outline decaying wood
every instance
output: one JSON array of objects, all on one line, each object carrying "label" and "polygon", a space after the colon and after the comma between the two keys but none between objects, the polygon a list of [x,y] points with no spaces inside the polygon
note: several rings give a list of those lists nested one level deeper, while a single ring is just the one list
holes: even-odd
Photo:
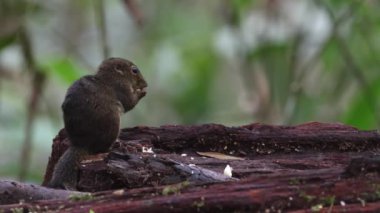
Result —
[{"label": "decaying wood", "polygon": [[48,188],[33,184],[26,184],[8,180],[0,180],[0,205],[22,202],[28,202],[40,200],[61,199],[66,199],[72,196],[79,196],[85,193],[62,190]]},{"label": "decaying wood", "polygon": [[375,150],[380,148],[379,142],[380,138],[378,131],[360,131],[355,128],[339,124],[325,124],[314,122],[296,126],[274,126],[259,124],[254,124],[238,127],[227,127],[222,125],[212,124],[196,126],[164,126],[157,128],[140,127],[124,129],[119,137],[123,140],[142,140],[150,142],[154,147],[169,151],[181,152],[188,149],[200,151],[213,151],[232,154],[242,156],[256,156],[260,154],[287,153],[297,153],[311,151],[354,151]]},{"label": "decaying wood", "polygon": [[[332,210],[351,212],[363,211],[372,212],[380,211],[380,179],[379,174],[380,162],[379,157],[380,137],[378,131],[361,131],[352,127],[336,124],[309,123],[297,126],[274,126],[255,124],[238,127],[227,127],[220,125],[141,127],[124,129],[109,153],[98,155],[81,162],[78,189],[93,192],[90,199],[80,199],[75,202],[63,200],[31,202],[2,206],[6,210],[13,208],[22,208],[33,211],[37,206],[53,210],[69,210],[73,212],[87,212],[91,209],[96,212],[145,212],[172,211],[183,212],[206,211],[230,211],[234,210],[244,212],[266,211],[275,212],[279,211],[318,210],[328,212]],[[49,179],[54,165],[69,144],[64,129],[54,140],[52,156],[49,162],[45,176],[45,184]],[[215,152],[242,157],[244,160],[224,160],[200,156],[196,152]],[[227,164],[233,168],[233,179],[223,175],[223,171]],[[152,147],[155,153],[142,153],[143,147]]]},{"label": "decaying wood", "polygon": [[82,162],[80,169],[81,178],[78,184],[78,188],[84,191],[93,192],[112,189],[117,189],[122,187],[129,188],[134,188],[148,186],[155,186],[179,183],[185,181],[189,181],[194,184],[233,181],[238,179],[228,177],[223,174],[223,168],[219,171],[215,171],[205,168],[200,167],[192,163],[180,163],[182,159],[178,159],[177,155],[153,154],[128,154],[115,151],[111,151],[108,156]]},{"label": "decaying wood", "polygon": [[59,200],[52,202],[42,201],[17,205],[4,206],[8,209],[16,207],[23,207],[29,210],[35,210],[36,206],[50,210],[69,210],[73,212],[87,212],[91,209],[95,212],[165,212],[169,211],[186,212],[202,211],[207,212],[236,210],[246,212],[266,211],[277,212],[278,210],[287,211],[299,209],[309,209],[314,206],[320,205],[334,209],[340,209],[346,212],[355,212],[369,205],[370,209],[380,211],[380,206],[373,202],[378,199],[376,186],[380,184],[380,178],[362,176],[354,179],[344,179],[338,177],[344,169],[321,169],[309,171],[300,171],[295,174],[269,174],[250,178],[236,182],[221,183],[189,187],[188,185],[165,186],[103,192],[96,194],[86,199],[79,199],[75,202],[66,202]]},{"label": "decaying wood", "polygon": [[[119,179],[126,181],[125,186],[144,187],[148,182],[153,183],[159,182],[159,185],[164,185],[177,183],[185,181],[190,181],[193,183],[210,183],[237,180],[236,178],[231,178],[221,173],[215,172],[211,170],[199,167],[194,164],[185,164],[160,155],[160,157],[154,156],[141,156],[134,154],[127,154],[111,152],[107,160],[107,166],[109,173],[117,175]],[[133,179],[140,178],[142,179],[133,180]],[[150,180],[152,178],[155,180]]]}]

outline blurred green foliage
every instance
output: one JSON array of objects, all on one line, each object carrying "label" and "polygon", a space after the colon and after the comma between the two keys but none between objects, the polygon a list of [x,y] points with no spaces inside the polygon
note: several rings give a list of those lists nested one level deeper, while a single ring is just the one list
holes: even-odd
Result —
[{"label": "blurred green foliage", "polygon": [[44,71],[46,71],[49,76],[59,78],[61,81],[67,85],[72,83],[73,82],[77,79],[78,79],[86,73],[86,71],[85,71],[79,67],[73,62],[70,60],[66,58],[63,58],[59,59],[50,59],[44,64],[40,66],[42,66]]},{"label": "blurred green foliage", "polygon": [[[343,119],[345,123],[360,127],[364,129],[370,129],[374,127],[378,126],[378,112],[373,110],[373,107],[369,104],[368,100],[376,97],[380,96],[380,77],[372,81],[368,91],[361,91],[357,93],[350,106],[345,114]],[[380,103],[380,100],[379,98],[375,99],[377,107]],[[374,96],[368,94],[374,94]]]},{"label": "blurred green foliage", "polygon": [[[124,125],[160,125],[168,123],[183,124],[214,122],[230,125],[241,125],[250,122],[262,122],[276,124],[296,124],[309,121],[342,122],[363,129],[378,128],[380,117],[378,112],[380,101],[380,73],[378,69],[380,64],[380,3],[376,1],[338,1],[334,0],[312,1],[287,0],[275,1],[234,0],[228,1],[179,1],[169,0],[155,1],[139,0],[136,8],[129,8],[120,1],[105,1],[106,27],[108,42],[112,55],[131,59],[140,67],[149,84],[148,96],[134,110],[123,117]],[[102,59],[102,45],[99,36],[99,23],[95,20],[94,1],[47,1],[5,0],[0,2],[0,79],[0,145],[8,144],[0,153],[0,176],[14,176],[17,165],[8,162],[17,162],[17,153],[8,150],[18,150],[21,143],[29,97],[31,96],[33,75],[27,72],[20,42],[20,30],[24,27],[28,30],[36,63],[48,78],[37,114],[34,140],[36,144],[33,153],[41,151],[42,155],[33,154],[33,170],[28,179],[38,181],[41,177],[50,149],[51,138],[62,126],[60,118],[60,105],[67,87],[75,80],[86,74],[92,74]],[[140,27],[133,12],[140,11],[145,20]],[[21,122],[8,122],[14,120]]]}]

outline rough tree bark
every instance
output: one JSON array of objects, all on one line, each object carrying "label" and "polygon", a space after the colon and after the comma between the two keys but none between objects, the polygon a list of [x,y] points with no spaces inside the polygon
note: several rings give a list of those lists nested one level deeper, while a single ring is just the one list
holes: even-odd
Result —
[{"label": "rough tree bark", "polygon": [[[213,124],[194,126],[172,126],[127,128],[122,131],[119,139],[108,153],[94,156],[81,162],[78,186],[81,191],[93,192],[90,197],[83,193],[76,197],[74,202],[63,198],[56,200],[43,200],[0,206],[6,211],[16,208],[27,210],[43,209],[78,212],[87,212],[91,209],[97,212],[143,212],[173,211],[177,212],[212,211],[230,211],[235,210],[243,212],[262,211],[296,211],[303,210],[340,211],[353,212],[362,211],[373,212],[380,211],[380,179],[378,173],[380,169],[380,158],[377,157],[380,145],[380,134],[376,131],[360,131],[352,127],[336,124],[307,123],[299,126],[274,126],[255,124],[238,127],[229,127]],[[46,171],[44,183],[48,181],[55,163],[67,147],[68,141],[63,129],[54,140],[52,154]],[[215,152],[242,157],[245,160],[228,160],[228,158],[212,158],[201,156],[198,152]],[[233,168],[233,179],[222,174],[227,164]],[[155,153],[141,153],[142,147],[152,147]]]}]

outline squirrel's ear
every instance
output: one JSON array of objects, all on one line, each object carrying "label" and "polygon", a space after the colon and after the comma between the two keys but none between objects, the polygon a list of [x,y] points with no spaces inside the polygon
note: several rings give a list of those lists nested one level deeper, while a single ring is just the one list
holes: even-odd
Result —
[{"label": "squirrel's ear", "polygon": [[123,68],[117,64],[116,63],[113,67],[113,70],[121,75],[124,75]]},{"label": "squirrel's ear", "polygon": [[115,71],[120,74],[123,75],[124,75],[124,72],[121,70],[117,68],[114,68],[114,72]]}]

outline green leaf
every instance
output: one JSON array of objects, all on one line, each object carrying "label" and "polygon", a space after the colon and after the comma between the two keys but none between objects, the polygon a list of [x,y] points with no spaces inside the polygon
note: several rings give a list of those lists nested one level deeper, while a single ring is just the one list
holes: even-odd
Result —
[{"label": "green leaf", "polygon": [[[362,129],[372,129],[376,127],[378,122],[377,121],[377,107],[380,100],[380,78],[378,78],[372,82],[367,91],[363,90],[359,91],[349,108],[344,115],[343,119],[344,123],[358,127]],[[371,102],[375,104],[375,106],[371,106]]]},{"label": "green leaf", "polygon": [[63,81],[64,83],[69,84],[78,79],[83,75],[87,73],[71,60],[67,59],[53,59],[51,60],[50,60],[46,63],[42,65],[42,66],[47,73],[56,77]]},{"label": "green leaf", "polygon": [[183,58],[186,59],[182,72],[186,72],[188,76],[185,82],[182,83],[183,88],[181,90],[173,99],[173,105],[181,116],[184,123],[193,123],[199,121],[200,118],[208,113],[210,105],[209,91],[216,72],[217,60],[215,55],[211,48],[205,44],[202,48],[198,47],[195,51],[188,50],[183,52]]},{"label": "green leaf", "polygon": [[5,48],[12,44],[16,41],[16,34],[12,34],[10,35],[1,37],[0,40],[0,51]]}]

